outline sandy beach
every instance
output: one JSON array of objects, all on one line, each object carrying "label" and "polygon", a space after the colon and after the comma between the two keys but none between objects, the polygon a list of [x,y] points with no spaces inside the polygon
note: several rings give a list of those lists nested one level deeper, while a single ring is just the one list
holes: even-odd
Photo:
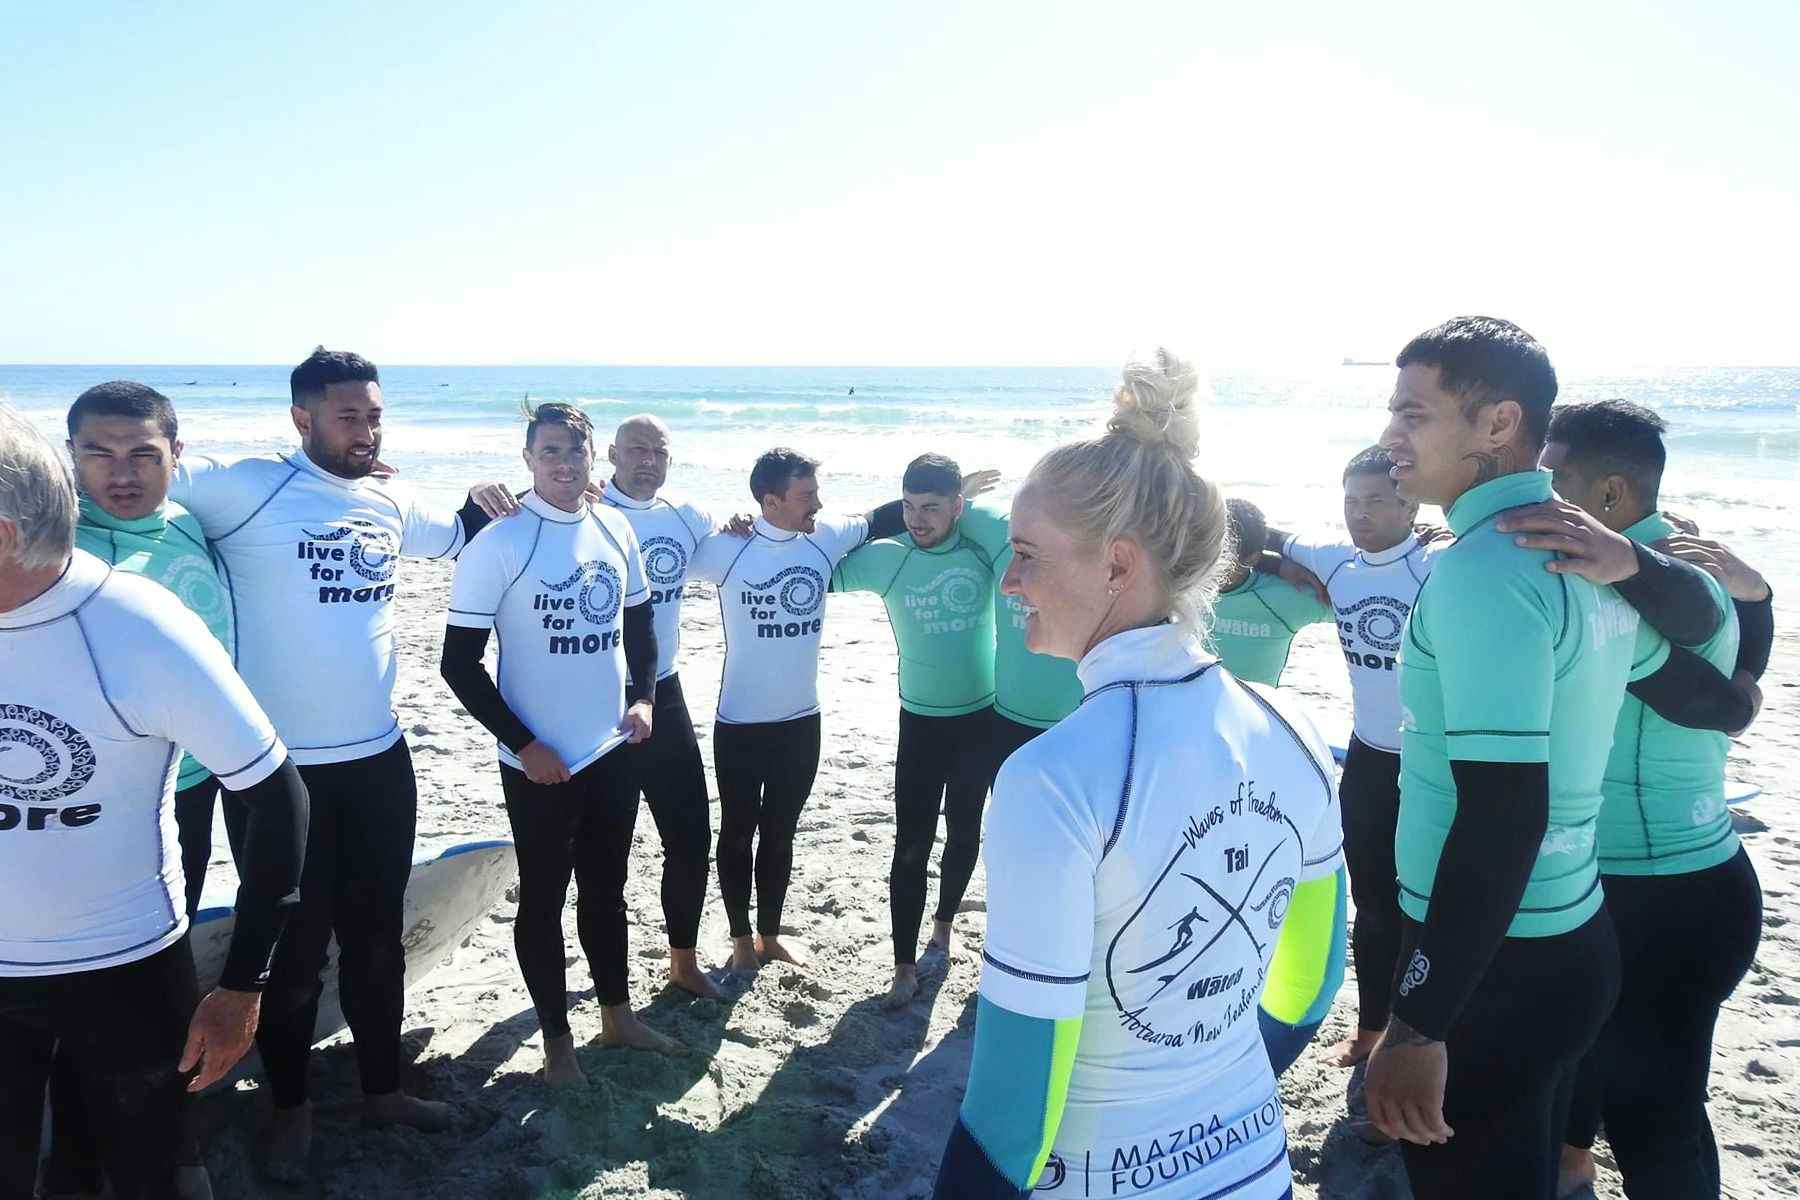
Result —
[{"label": "sandy beach", "polygon": [[[692,1048],[685,1060],[598,1047],[599,1019],[571,905],[565,918],[573,1028],[590,1085],[580,1093],[554,1093],[540,1082],[541,1038],[512,954],[513,903],[502,903],[455,954],[409,994],[404,1029],[407,1088],[460,1107],[458,1129],[439,1135],[361,1129],[355,1063],[345,1035],[314,1057],[318,1125],[312,1189],[296,1193],[256,1184],[250,1158],[266,1107],[253,1082],[201,1101],[209,1166],[218,1196],[409,1197],[898,1198],[927,1196],[967,1072],[985,918],[985,876],[978,871],[959,916],[952,967],[904,1011],[884,1013],[875,1002],[891,973],[886,882],[892,839],[891,769],[897,722],[894,645],[874,597],[832,596],[822,654],[823,765],[801,823],[783,933],[810,952],[804,972],[776,964],[728,1002],[700,1001],[664,986],[667,952],[657,894],[661,849],[648,810],[641,811],[631,860],[632,996],[649,1022]],[[1782,608],[1762,719],[1732,751],[1732,774],[1768,789],[1747,807],[1747,843],[1765,889],[1766,921],[1756,965],[1722,1014],[1710,1098],[1728,1196],[1741,1200],[1800,1192],[1800,819],[1789,802],[1800,751],[1800,712],[1793,683],[1800,647],[1791,612]],[[400,570],[398,711],[419,771],[421,848],[507,835],[491,738],[458,707],[436,673],[450,567],[409,561]],[[1364,1146],[1342,1126],[1347,1073],[1322,1064],[1319,1052],[1354,1021],[1354,985],[1348,981],[1316,1042],[1281,1081],[1297,1196],[1375,1200],[1408,1195],[1397,1151]],[[709,591],[692,585],[683,615],[682,675],[710,776],[712,711],[722,659],[717,608]],[[1347,680],[1334,639],[1316,626],[1299,639],[1284,682],[1313,699],[1327,729],[1348,722]],[[699,943],[703,965],[723,962],[729,944],[714,877]],[[1602,1144],[1601,1197],[1620,1195]],[[215,883],[230,877],[222,850],[213,864]]]}]

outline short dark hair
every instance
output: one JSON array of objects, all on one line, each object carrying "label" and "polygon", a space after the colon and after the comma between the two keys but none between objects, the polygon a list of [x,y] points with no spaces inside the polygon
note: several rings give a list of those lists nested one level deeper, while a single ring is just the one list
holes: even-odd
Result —
[{"label": "short dark hair", "polygon": [[527,411],[526,448],[531,448],[539,428],[546,425],[553,425],[567,428],[583,442],[591,447],[595,441],[594,428],[590,419],[584,411],[574,405],[560,402],[545,402]]},{"label": "short dark hair", "polygon": [[310,405],[322,399],[328,386],[335,383],[358,382],[379,383],[379,373],[375,364],[358,354],[348,351],[329,351],[321,345],[293,370],[290,377],[290,390],[293,403],[297,405]]},{"label": "short dark hair", "polygon": [[1411,339],[1396,358],[1397,368],[1415,364],[1437,367],[1443,389],[1461,399],[1463,415],[1471,417],[1483,407],[1509,399],[1520,405],[1527,434],[1541,447],[1558,387],[1556,374],[1544,347],[1520,327],[1503,319],[1481,316],[1463,316],[1452,319]]},{"label": "short dark hair", "polygon": [[1360,451],[1349,460],[1343,472],[1342,481],[1346,484],[1353,475],[1378,475],[1391,480],[1391,470],[1394,464],[1386,451],[1378,444]]},{"label": "short dark hair", "polygon": [[1666,450],[1662,437],[1668,425],[1659,414],[1641,405],[1617,398],[1598,401],[1558,405],[1552,412],[1546,441],[1567,445],[1568,459],[1590,472],[1596,469],[1607,474],[1618,474],[1629,480],[1641,499],[1654,505],[1658,498],[1661,477],[1666,463]]},{"label": "short dark hair", "polygon": [[750,477],[750,489],[753,497],[759,504],[765,495],[775,495],[784,499],[791,480],[814,476],[821,462],[788,447],[777,447],[765,452],[755,461]]},{"label": "short dark hair", "polygon": [[927,453],[916,458],[909,464],[903,476],[902,488],[904,492],[957,496],[961,492],[962,473],[958,464],[947,456],[935,453]]},{"label": "short dark hair", "polygon": [[81,393],[70,407],[67,416],[68,436],[73,440],[83,419],[88,416],[119,416],[152,420],[172,445],[178,439],[178,424],[172,401],[149,386],[133,381],[117,380],[98,384]]},{"label": "short dark hair", "polygon": [[1260,508],[1250,501],[1234,497],[1225,501],[1227,529],[1238,564],[1254,563],[1263,551],[1268,538],[1266,518]]}]

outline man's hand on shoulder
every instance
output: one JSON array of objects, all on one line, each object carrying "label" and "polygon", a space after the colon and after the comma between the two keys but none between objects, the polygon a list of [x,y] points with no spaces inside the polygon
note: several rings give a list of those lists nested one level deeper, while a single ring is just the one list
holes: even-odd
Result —
[{"label": "man's hand on shoulder", "polygon": [[993,489],[998,483],[1002,475],[997,469],[980,469],[964,475],[961,482],[961,496],[965,501],[972,500]]},{"label": "man's hand on shoulder", "polygon": [[1680,534],[1652,543],[1652,548],[1703,570],[1717,579],[1724,585],[1733,599],[1749,603],[1759,603],[1769,597],[1770,590],[1765,578],[1718,541]]},{"label": "man's hand on shoulder", "polygon": [[484,482],[471,487],[467,497],[491,518],[507,517],[520,510],[521,506],[512,492],[506,485],[496,482]]},{"label": "man's hand on shoulder", "polygon": [[1515,543],[1522,548],[1554,551],[1562,556],[1544,563],[1546,571],[1574,574],[1600,585],[1618,584],[1638,573],[1637,554],[1630,539],[1611,530],[1580,507],[1560,500],[1552,500],[1505,511],[1495,525],[1501,532],[1515,534]]}]

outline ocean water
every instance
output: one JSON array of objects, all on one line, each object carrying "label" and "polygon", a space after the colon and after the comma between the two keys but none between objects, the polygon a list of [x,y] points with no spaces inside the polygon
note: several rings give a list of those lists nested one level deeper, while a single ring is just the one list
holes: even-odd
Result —
[{"label": "ocean water", "polygon": [[[1003,472],[1003,497],[1047,448],[1094,431],[1107,413],[1115,368],[551,367],[395,367],[382,370],[388,418],[382,457],[418,488],[452,503],[476,479],[499,478],[523,486],[521,403],[558,400],[582,405],[605,438],[621,417],[646,410],[664,418],[675,433],[670,487],[719,514],[750,509],[748,470],[758,452],[788,444],[822,459],[822,492],[828,508],[860,509],[894,496],[906,461],[927,450],[949,454],[967,469],[990,466]],[[1800,367],[1692,369],[1564,376],[1561,399],[1623,397],[1657,408],[1670,422],[1663,504],[1698,519],[1704,533],[1728,541],[1781,588],[1800,583]],[[1341,464],[1380,434],[1394,375],[1390,367],[1332,367],[1307,372],[1221,370],[1212,376],[1199,466],[1211,479],[1261,505],[1276,524],[1315,527],[1338,522]],[[226,458],[292,447],[286,366],[0,366],[0,395],[61,440],[66,407],[83,388],[107,379],[132,378],[155,386],[174,400],[188,449]]]}]

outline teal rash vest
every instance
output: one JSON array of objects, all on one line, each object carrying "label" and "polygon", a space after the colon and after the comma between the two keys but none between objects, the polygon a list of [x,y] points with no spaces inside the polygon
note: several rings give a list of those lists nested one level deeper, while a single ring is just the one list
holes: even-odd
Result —
[{"label": "teal rash vest", "polygon": [[869,542],[851,552],[836,567],[831,584],[837,592],[874,592],[883,600],[899,652],[899,686],[901,705],[906,711],[925,716],[957,716],[991,706],[995,694],[993,564],[987,552],[957,527],[937,546],[919,547],[909,534]]},{"label": "teal rash vest", "polygon": [[[1705,870],[1730,860],[1740,848],[1724,798],[1724,775],[1730,740],[1724,733],[1688,728],[1666,720],[1628,693],[1619,711],[1606,768],[1598,830],[1599,869],[1605,875],[1666,876]],[[1728,677],[1735,670],[1739,633],[1734,607],[1722,584],[1710,574],[1703,576],[1722,618],[1712,637],[1691,649]],[[1640,543],[1655,542],[1676,532],[1655,512],[1624,531],[1627,536]],[[1640,624],[1638,658],[1649,652],[1644,643],[1657,637],[1647,624]]]},{"label": "teal rash vest", "polygon": [[[181,505],[169,499],[153,514],[129,521],[114,517],[88,497],[82,495],[75,542],[82,549],[128,573],[144,576],[164,586],[201,620],[235,661],[236,654],[231,593],[221,568],[207,544],[197,520]],[[205,781],[211,773],[190,755],[182,755],[176,789],[184,790]]]},{"label": "teal rash vest", "polygon": [[1232,674],[1243,680],[1278,686],[1296,634],[1307,625],[1336,621],[1336,609],[1319,601],[1315,595],[1274,575],[1253,571],[1236,587],[1220,593],[1215,601],[1212,625],[1208,637],[1208,646]]},{"label": "teal rash vest", "polygon": [[1652,674],[1668,659],[1668,643],[1656,634],[1640,637],[1638,614],[1613,591],[1544,567],[1552,552],[1524,549],[1494,526],[1502,511],[1550,499],[1550,474],[1536,470],[1509,474],[1472,488],[1455,501],[1446,516],[1458,540],[1440,555],[1410,614],[1401,650],[1402,770],[1396,849],[1401,908],[1416,921],[1425,922],[1441,853],[1458,805],[1451,761],[1549,764],[1549,825],[1507,937],[1547,937],[1575,930],[1602,904],[1596,846],[1596,829],[1612,732],[1628,682]]}]

